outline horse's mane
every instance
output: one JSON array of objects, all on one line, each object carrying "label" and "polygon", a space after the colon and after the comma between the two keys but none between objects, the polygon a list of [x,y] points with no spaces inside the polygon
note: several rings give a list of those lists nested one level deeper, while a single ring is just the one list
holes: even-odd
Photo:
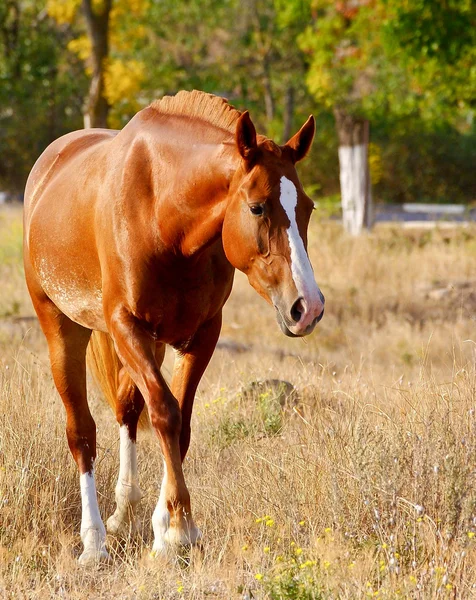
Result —
[{"label": "horse's mane", "polygon": [[206,122],[212,126],[229,132],[234,134],[237,120],[242,113],[231,105],[224,98],[196,90],[192,91],[180,91],[174,96],[166,96],[153,102],[149,107],[161,114],[175,116],[182,116],[199,119]]}]

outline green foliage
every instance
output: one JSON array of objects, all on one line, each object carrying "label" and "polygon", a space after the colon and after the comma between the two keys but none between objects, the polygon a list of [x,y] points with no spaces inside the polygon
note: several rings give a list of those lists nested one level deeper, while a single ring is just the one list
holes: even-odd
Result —
[{"label": "green foliage", "polygon": [[314,18],[299,38],[300,47],[310,55],[310,66],[307,77],[308,85],[316,100],[328,108],[337,106],[371,119],[380,114],[391,120],[390,111],[397,115],[423,116],[432,120],[454,120],[472,104],[476,95],[476,36],[475,19],[470,0],[443,2],[439,0],[418,0],[414,2],[379,0],[357,4],[326,0],[319,3],[309,0],[314,9]]},{"label": "green foliage", "polygon": [[431,59],[436,58],[441,64],[455,65],[467,52],[474,45],[475,37],[474,24],[475,18],[471,0],[449,0],[445,2],[438,0],[413,0],[411,3],[405,0],[386,0],[385,4],[391,12],[391,18],[386,19],[384,40],[391,45],[393,44],[406,56],[418,60],[424,58]]},{"label": "green foliage", "polygon": [[395,120],[391,130],[387,130],[384,124],[376,123],[373,138],[381,149],[382,171],[381,179],[374,187],[374,192],[379,199],[391,202],[415,202],[419,201],[440,202],[468,202],[474,198],[474,164],[476,164],[476,132],[462,134],[449,125],[429,127],[426,123],[408,117],[399,121]]},{"label": "green foliage", "polygon": [[[360,3],[330,0],[165,0],[114,0],[111,15],[110,54],[106,70],[106,94],[111,106],[109,125],[118,129],[150,101],[166,93],[195,88],[226,96],[240,109],[249,109],[259,131],[281,142],[292,130],[293,134],[311,112],[316,115],[317,133],[309,158],[298,166],[302,181],[314,200],[329,198],[339,193],[339,169],[333,109],[337,106],[371,121],[371,173],[375,199],[395,202],[424,200],[458,202],[475,200],[471,175],[475,161],[474,102],[476,95],[476,30],[471,0],[372,0]],[[49,142],[68,131],[82,127],[83,102],[87,92],[90,48],[78,0],[5,0],[0,8],[0,188],[21,193],[31,166]],[[322,203],[333,213],[332,204],[322,199]]]},{"label": "green foliage", "polygon": [[267,435],[274,435],[280,432],[283,425],[283,410],[279,401],[278,396],[270,391],[267,391],[260,394],[258,398],[258,408],[264,430]]},{"label": "green foliage", "polygon": [[81,64],[64,50],[70,35],[69,28],[60,27],[43,12],[44,3],[39,0],[28,2],[14,0],[5,3],[0,3],[0,157],[0,189],[4,188],[12,192],[19,192],[23,189],[27,174],[38,156],[51,141],[70,130],[82,127],[81,107],[86,81],[83,77]]},{"label": "green foliage", "polygon": [[389,12],[382,25],[382,43],[388,58],[408,75],[407,82],[409,92],[417,98],[421,112],[427,119],[453,122],[462,114],[467,114],[468,108],[474,106],[476,95],[476,19],[471,0],[451,0],[444,2],[437,0],[419,0],[409,3],[404,0],[389,1],[383,3]]},{"label": "green foliage", "polygon": [[212,442],[222,448],[230,446],[234,443],[244,439],[253,433],[254,429],[254,424],[241,418],[236,419],[231,416],[225,416],[216,429],[212,430],[211,437]]},{"label": "green foliage", "polygon": [[213,415],[217,414],[219,409],[219,419],[210,431],[210,440],[213,445],[222,448],[228,447],[247,438],[271,437],[281,433],[285,422],[286,412],[283,406],[290,400],[289,392],[286,388],[286,384],[276,385],[256,384],[256,382],[230,400],[223,397],[218,398],[212,404],[216,407],[215,411],[210,404],[205,405],[206,414]]}]

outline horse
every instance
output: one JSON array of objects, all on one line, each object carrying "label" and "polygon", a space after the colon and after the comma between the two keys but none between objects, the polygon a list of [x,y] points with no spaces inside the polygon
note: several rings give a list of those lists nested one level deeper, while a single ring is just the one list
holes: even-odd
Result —
[{"label": "horse", "polygon": [[[316,282],[307,251],[307,230],[313,207],[300,182],[294,165],[308,154],[316,128],[313,115],[285,145],[279,145],[257,133],[248,111],[240,112],[222,98],[195,90],[161,98],[137,113],[122,130],[92,129],[70,132],[49,145],[34,165],[26,184],[24,214],[24,267],[28,289],[47,343],[54,382],[65,407],[67,443],[79,470],[82,511],[80,533],[84,549],[78,560],[82,565],[108,559],[105,528],[98,507],[94,469],[96,454],[96,427],[87,402],[86,355],[90,358],[119,424],[120,466],[115,494],[116,510],[107,521],[107,531],[115,534],[125,527],[134,530],[141,492],[138,483],[136,444],[138,422],[143,410],[161,443],[164,469],[158,501],[152,517],[154,555],[201,543],[201,534],[192,517],[190,498],[181,466],[190,444],[190,422],[196,389],[217,345],[222,322],[222,309],[231,291],[235,268],[245,273],[252,287],[275,309],[278,323],[286,336],[308,336],[324,314],[324,298]],[[160,371],[166,345],[174,347],[176,356],[170,388]]]}]

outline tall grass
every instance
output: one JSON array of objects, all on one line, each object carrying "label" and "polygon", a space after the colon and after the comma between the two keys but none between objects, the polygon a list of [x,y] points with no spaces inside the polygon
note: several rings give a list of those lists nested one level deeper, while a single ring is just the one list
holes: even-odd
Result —
[{"label": "tall grass", "polygon": [[[470,598],[476,595],[476,361],[474,268],[476,260],[476,232],[472,230],[410,234],[388,228],[356,240],[345,237],[337,227],[315,224],[311,238],[311,257],[326,300],[326,314],[316,333],[307,340],[287,340],[280,334],[272,312],[239,275],[225,314],[222,345],[215,354],[197,395],[191,449],[184,465],[195,517],[204,534],[203,553],[194,552],[190,560],[158,561],[148,558],[151,541],[150,517],[156,501],[162,466],[157,443],[150,433],[139,438],[140,483],[145,495],[140,510],[142,529],[137,539],[108,539],[113,565],[88,570],[78,567],[80,506],[78,476],[66,444],[63,409],[51,381],[45,345],[37,325],[4,318],[0,325],[0,598],[246,599],[297,600],[343,598]],[[112,512],[118,459],[118,432],[112,416],[91,389],[91,407],[97,423],[99,451],[97,470],[100,508],[104,519]],[[290,381],[300,396],[286,402],[272,389],[250,383],[274,378]],[[21,317],[32,314],[23,288],[19,286]],[[168,355],[164,369],[169,374],[172,360]]]}]

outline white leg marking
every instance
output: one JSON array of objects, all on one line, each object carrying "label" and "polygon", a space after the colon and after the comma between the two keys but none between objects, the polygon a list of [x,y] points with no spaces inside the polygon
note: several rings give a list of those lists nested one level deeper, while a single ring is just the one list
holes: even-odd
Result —
[{"label": "white leg marking", "polygon": [[78,561],[83,564],[109,559],[109,555],[105,549],[105,543],[106,533],[104,525],[101,519],[98,505],[94,474],[94,469],[89,473],[80,474],[81,501],[82,505],[81,538],[84,546],[84,550]]},{"label": "white leg marking", "polygon": [[115,513],[107,520],[107,530],[112,533],[117,533],[122,525],[132,525],[132,529],[136,530],[136,524],[133,516],[134,508],[140,500],[142,496],[138,483],[137,456],[136,443],[130,438],[128,429],[126,425],[120,426],[120,464],[118,480],[115,491],[117,507]]},{"label": "white leg marking", "polygon": [[162,481],[158,502],[153,514],[152,521],[154,536],[154,541],[152,551],[152,555],[157,555],[165,553],[168,547],[174,547],[191,544],[196,544],[202,536],[200,531],[195,525],[190,514],[188,519],[184,519],[180,528],[170,528],[170,515],[167,506],[166,494],[167,480],[167,468],[164,460],[164,475]]},{"label": "white leg marking", "polygon": [[170,521],[170,517],[167,506],[166,499],[167,468],[164,460],[163,466],[164,472],[157,504],[152,517],[152,522],[154,534],[154,540],[152,552],[155,553],[163,553],[166,548],[166,540],[165,542],[166,533],[169,527]]},{"label": "white leg marking", "polygon": [[312,267],[301,236],[298,227],[296,219],[297,191],[294,183],[282,175],[280,189],[281,193],[280,200],[290,222],[287,232],[291,255],[291,268],[293,279],[299,295],[302,297],[306,305],[306,313],[300,327],[305,327],[310,324],[316,316],[314,309],[319,306],[322,310],[322,295],[316,283]]}]

